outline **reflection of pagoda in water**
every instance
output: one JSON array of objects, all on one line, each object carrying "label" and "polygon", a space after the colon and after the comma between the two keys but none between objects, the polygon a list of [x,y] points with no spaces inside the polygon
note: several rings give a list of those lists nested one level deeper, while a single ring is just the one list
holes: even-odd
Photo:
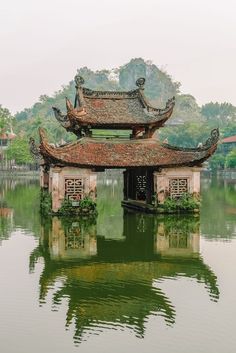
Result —
[{"label": "reflection of pagoda in water", "polygon": [[48,238],[48,246],[51,260],[60,261],[58,260],[64,261],[78,259],[87,259],[97,254],[96,224],[92,220],[92,222],[80,220],[80,222],[76,221],[61,221],[58,217],[53,217],[48,227],[42,226],[41,229],[41,238],[44,242]]},{"label": "reflection of pagoda in water", "polygon": [[13,226],[13,209],[5,207],[0,207],[0,246],[2,240],[5,240],[9,238],[11,230]]},{"label": "reflection of pagoda in water", "polygon": [[1,200],[0,201],[0,246],[1,244],[1,240],[6,239],[8,239],[11,228],[12,230],[13,224],[13,219],[14,211],[13,209],[8,207],[6,202]]},{"label": "reflection of pagoda in water", "polygon": [[31,255],[31,269],[39,257],[44,257],[45,265],[40,278],[40,300],[43,304],[48,294],[54,287],[53,304],[57,307],[65,297],[68,301],[68,307],[66,321],[67,326],[74,322],[75,326],[75,341],[83,340],[85,336],[107,328],[117,329],[127,327],[131,328],[137,336],[144,337],[145,323],[150,315],[159,315],[163,317],[168,325],[175,323],[175,309],[168,298],[162,290],[153,286],[153,282],[167,277],[171,278],[182,277],[194,278],[200,283],[204,283],[212,300],[217,300],[219,293],[215,276],[209,267],[204,263],[199,255],[199,223],[197,218],[183,218],[175,220],[175,229],[173,225],[173,218],[166,218],[160,221],[153,216],[124,213],[123,239],[119,240],[112,240],[96,234],[96,225],[92,222],[64,222],[55,217],[49,224],[42,225],[42,236],[40,245]]},{"label": "reflection of pagoda in water", "polygon": [[186,217],[183,221],[182,218],[177,218],[169,217],[164,221],[160,221],[158,224],[157,230],[155,238],[155,251],[163,256],[167,257],[198,258],[199,256],[200,246],[199,223],[196,219],[191,217],[190,218]]}]

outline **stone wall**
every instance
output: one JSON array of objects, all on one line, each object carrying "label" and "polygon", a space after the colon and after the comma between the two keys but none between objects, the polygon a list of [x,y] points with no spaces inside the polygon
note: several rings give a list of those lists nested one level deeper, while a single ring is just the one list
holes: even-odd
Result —
[{"label": "stone wall", "polygon": [[[52,260],[66,260],[78,258],[82,259],[82,258],[86,259],[96,255],[97,253],[96,226],[93,224],[89,225],[81,222],[73,222],[65,229],[60,219],[56,217],[53,217],[50,229],[48,235],[50,256]],[[44,229],[42,226],[41,231],[42,240],[46,234]]]},{"label": "stone wall", "polygon": [[[67,197],[76,202],[86,197],[88,197],[95,201],[96,198],[97,174],[90,169],[86,169],[70,167],[51,167],[49,171],[48,178],[48,190],[52,197],[52,211],[57,212],[60,208],[65,197]],[[41,169],[41,187],[45,187],[45,173]]]},{"label": "stone wall", "polygon": [[159,223],[158,227],[157,232],[154,237],[154,252],[163,256],[174,257],[189,257],[193,258],[194,256],[198,257],[200,249],[200,236],[199,225],[196,229],[196,233],[190,232],[192,231],[187,232],[183,232],[181,228],[179,231],[178,227],[173,232],[166,231],[164,221],[163,223]]},{"label": "stone wall", "polygon": [[168,196],[173,196],[175,192],[177,195],[183,193],[189,193],[197,197],[200,193],[200,174],[201,168],[193,167],[181,167],[177,168],[169,168],[163,169],[159,172],[154,172],[154,191],[157,196],[158,203],[162,204]]}]

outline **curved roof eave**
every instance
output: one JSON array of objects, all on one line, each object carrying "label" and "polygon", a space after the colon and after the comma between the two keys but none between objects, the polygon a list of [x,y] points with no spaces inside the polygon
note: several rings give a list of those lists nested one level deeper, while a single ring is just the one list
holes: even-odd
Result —
[{"label": "curved roof eave", "polygon": [[79,167],[84,168],[132,168],[139,167],[152,168],[169,167],[196,166],[200,165],[214,153],[217,147],[217,130],[213,130],[211,136],[201,148],[192,149],[170,148],[170,146],[166,146],[153,139],[129,140],[125,141],[117,140],[113,141],[101,140],[94,141],[93,139],[83,138],[74,143],[69,144],[61,147],[53,147],[48,142],[44,130],[40,129],[40,137],[41,141],[40,148],[41,156],[49,163]]}]

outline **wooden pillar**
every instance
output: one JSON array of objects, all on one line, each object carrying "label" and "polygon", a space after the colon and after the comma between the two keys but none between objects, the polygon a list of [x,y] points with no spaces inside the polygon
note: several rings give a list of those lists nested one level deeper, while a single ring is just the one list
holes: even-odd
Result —
[{"label": "wooden pillar", "polygon": [[40,184],[41,188],[48,189],[49,187],[49,167],[45,165],[40,167]]},{"label": "wooden pillar", "polygon": [[147,204],[151,204],[152,202],[152,198],[154,191],[153,174],[153,170],[146,169],[146,202]]},{"label": "wooden pillar", "polygon": [[135,184],[134,181],[134,173],[133,169],[128,169],[127,172],[127,193],[128,191],[127,195],[129,199],[135,199],[135,190],[136,186],[133,184]]},{"label": "wooden pillar", "polygon": [[61,168],[57,167],[54,167],[52,170],[52,194],[52,211],[56,213],[61,206],[60,191],[60,178]]},{"label": "wooden pillar", "polygon": [[123,173],[123,180],[124,184],[123,189],[123,199],[126,200],[128,199],[128,176],[129,178],[128,172],[126,169]]}]

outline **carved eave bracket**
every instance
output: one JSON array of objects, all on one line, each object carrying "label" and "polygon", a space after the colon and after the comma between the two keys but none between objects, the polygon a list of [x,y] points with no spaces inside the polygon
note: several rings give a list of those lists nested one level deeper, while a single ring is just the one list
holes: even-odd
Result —
[{"label": "carved eave bracket", "polygon": [[137,79],[136,84],[136,85],[140,90],[144,90],[145,82],[146,81],[145,78],[141,77]]},{"label": "carved eave bracket", "polygon": [[70,100],[66,97],[66,104],[67,114],[63,114],[58,108],[54,107],[52,107],[54,112],[55,117],[57,120],[61,125],[63,127],[68,131],[70,131],[74,133],[79,137],[81,137],[81,131],[82,127],[80,123],[79,122],[79,117],[86,115],[86,110],[84,107],[78,108],[74,108],[73,105]]},{"label": "carved eave bracket", "polygon": [[66,98],[66,106],[67,112],[68,112],[72,111],[74,107],[73,106],[70,100],[66,97],[65,100]]},{"label": "carved eave bracket", "polygon": [[147,111],[154,114],[156,116],[160,116],[168,112],[168,111],[172,113],[173,109],[175,105],[175,97],[171,97],[166,103],[166,105],[164,109],[162,109],[154,107],[146,100],[147,107]]},{"label": "carved eave bracket", "polygon": [[202,150],[203,149],[208,149],[215,145],[217,145],[217,144],[219,140],[220,133],[219,132],[219,128],[216,128],[212,130],[211,133],[210,137],[206,140],[204,144],[200,147],[198,148]]},{"label": "carved eave bracket", "polygon": [[160,117],[161,118],[164,114],[168,113],[166,114],[170,113],[168,117],[172,114],[174,106],[175,106],[175,97],[170,98],[166,103],[165,108],[163,109],[152,106],[147,97],[145,96],[144,91],[144,86],[145,80],[144,78],[140,78],[136,83],[138,86],[137,82],[139,81],[139,98],[142,103],[143,107],[147,110],[148,113],[152,114],[156,117]]},{"label": "carved eave bracket", "polygon": [[164,143],[162,143],[162,145],[170,149],[177,150],[184,152],[196,152],[209,151],[209,155],[208,157],[212,154],[213,154],[217,147],[217,144],[219,140],[219,130],[220,129],[216,128],[212,130],[209,138],[200,146],[194,148],[190,148],[184,147],[174,146]]},{"label": "carved eave bracket", "polygon": [[71,115],[72,116],[76,119],[87,114],[86,109],[87,108],[83,107],[74,108],[71,102],[67,97],[66,100],[67,115],[69,119]]},{"label": "carved eave bracket", "polygon": [[77,74],[74,79],[75,81],[76,95],[74,104],[74,108],[79,107],[83,107],[84,105],[83,91],[83,87],[82,87],[85,82],[84,78],[81,76]]},{"label": "carved eave bracket", "polygon": [[61,113],[60,109],[56,108],[57,107],[52,107],[53,111],[54,111],[54,115],[57,120],[65,129],[69,129],[71,124],[70,125],[70,120],[69,120],[67,115]]},{"label": "carved eave bracket", "polygon": [[36,145],[34,138],[30,137],[29,142],[29,149],[31,154],[34,159],[34,160],[39,161],[39,160],[43,158],[42,157],[40,153],[40,149],[39,146]]},{"label": "carved eave bracket", "polygon": [[76,87],[76,89],[80,87],[82,87],[82,86],[85,82],[84,78],[78,74],[77,74],[74,79]]}]

